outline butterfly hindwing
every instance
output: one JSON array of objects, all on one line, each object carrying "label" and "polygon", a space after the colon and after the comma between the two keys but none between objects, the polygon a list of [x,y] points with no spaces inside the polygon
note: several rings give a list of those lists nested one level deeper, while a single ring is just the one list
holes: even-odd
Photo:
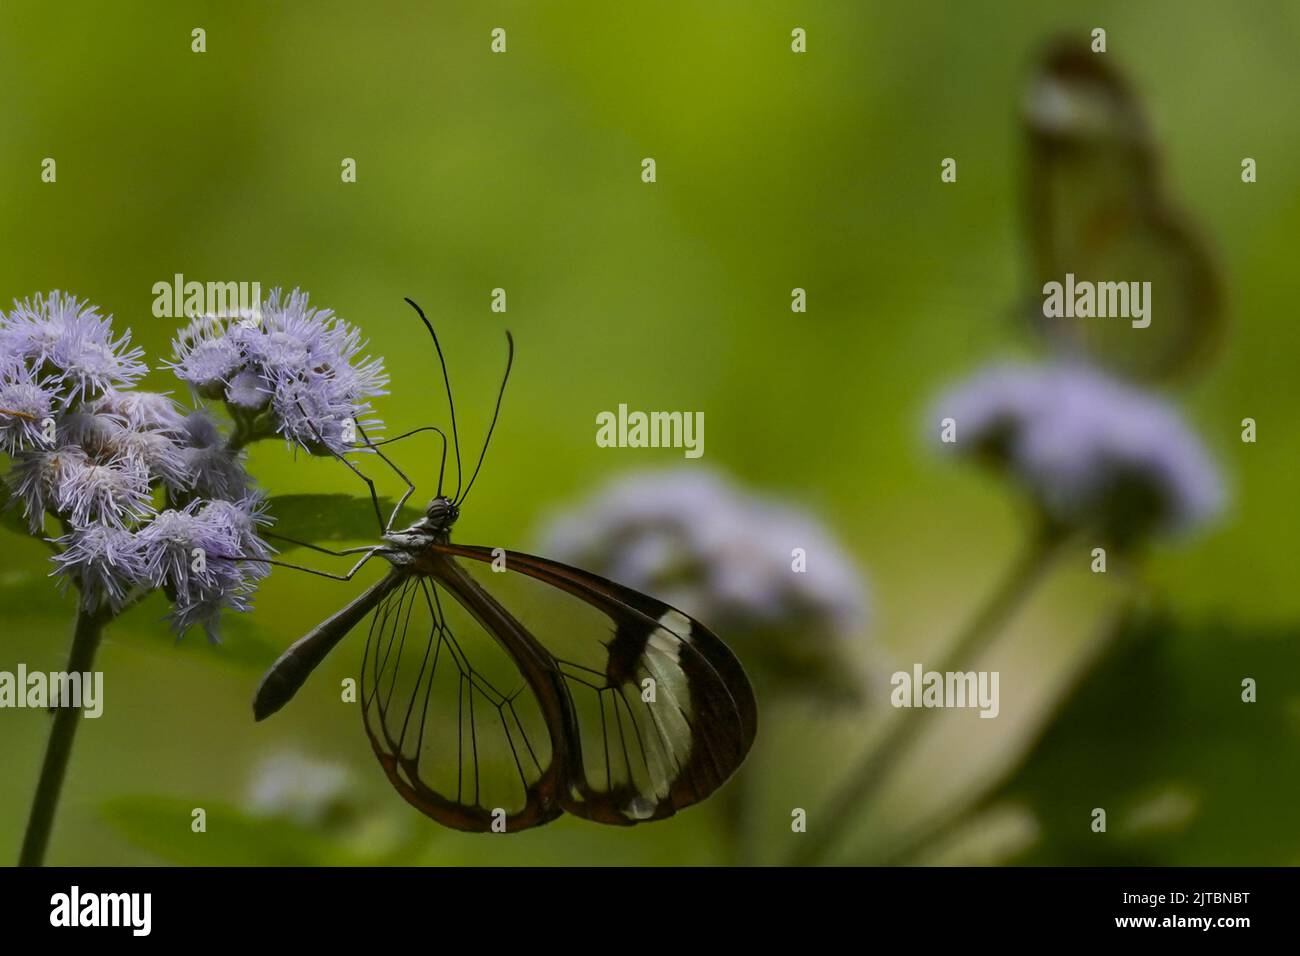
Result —
[{"label": "butterfly hindwing", "polygon": [[[564,765],[560,802],[564,811],[598,822],[623,826],[665,817],[708,796],[737,769],[747,753],[756,732],[756,707],[750,686],[736,658],[707,627],[662,602],[584,571],[526,554],[445,543],[432,548],[439,557],[428,566],[462,601],[486,605],[480,616],[495,619],[505,644],[517,641],[521,657],[544,653],[559,680],[561,702],[550,709],[560,712],[550,723],[556,756]],[[437,563],[459,559],[475,572],[472,586]],[[551,684],[538,672],[527,677],[545,703],[551,695]]]},{"label": "butterfly hindwing", "polygon": [[514,661],[474,623],[459,613],[458,605],[434,579],[394,570],[402,579],[370,616],[362,669],[361,700],[366,732],[391,783],[408,802],[446,826],[472,831],[517,830],[547,822],[560,814],[557,797],[560,779],[546,718],[532,690],[520,676]]}]

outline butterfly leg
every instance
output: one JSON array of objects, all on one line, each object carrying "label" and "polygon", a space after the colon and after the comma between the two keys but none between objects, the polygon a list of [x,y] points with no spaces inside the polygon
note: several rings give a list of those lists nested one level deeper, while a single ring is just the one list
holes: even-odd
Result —
[{"label": "butterfly leg", "polygon": [[346,552],[336,552],[340,554],[361,551],[365,552],[349,571],[343,574],[337,574],[278,560],[251,556],[226,556],[226,560],[265,564],[273,566],[296,570],[323,577],[341,581],[350,581],[364,565],[376,554],[384,550],[383,546],[369,546],[361,549],[350,549]]},{"label": "butterfly leg", "polygon": [[373,481],[343,455],[328,444],[299,401],[297,407],[311,430],[318,443],[356,475],[367,485],[375,513],[381,536],[388,533],[388,528],[383,518],[376,489]]},{"label": "butterfly leg", "polygon": [[366,443],[357,445],[358,450],[363,449],[374,450],[408,486],[408,492],[394,511],[394,520],[401,507],[415,489],[407,477],[392,461],[377,451],[380,446],[393,443],[423,432],[435,432],[442,441],[437,495],[441,497],[447,457],[448,443],[445,433],[435,426],[423,426],[396,436],[376,441],[370,441],[362,428],[361,433]]},{"label": "butterfly leg", "polygon": [[295,546],[307,548],[314,551],[332,556],[344,556],[361,553],[373,550],[377,546],[371,545],[353,547],[342,549],[333,549],[273,532],[263,532],[261,537],[288,543]]},{"label": "butterfly leg", "polygon": [[[406,485],[406,489],[397,502],[385,528],[385,534],[389,533],[400,512],[415,490],[415,485],[390,458],[380,451],[377,445],[371,443],[362,426],[357,422],[356,427],[364,442],[363,448],[373,451]],[[445,459],[446,442],[444,435],[443,444],[443,454]]]}]

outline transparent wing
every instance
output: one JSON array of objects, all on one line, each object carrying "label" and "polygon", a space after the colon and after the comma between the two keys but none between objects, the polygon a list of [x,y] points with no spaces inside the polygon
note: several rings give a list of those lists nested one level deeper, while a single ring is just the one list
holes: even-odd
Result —
[{"label": "transparent wing", "polygon": [[[1118,372],[1140,379],[1161,379],[1185,374],[1198,367],[1216,344],[1221,330],[1222,300],[1218,271],[1206,244],[1182,210],[1170,199],[1160,166],[1157,146],[1134,89],[1108,63],[1108,59],[1070,41],[1051,50],[1029,82],[1023,110],[1028,143],[1028,163],[1025,179],[1033,287],[1027,291],[1026,308],[1032,322],[1068,351],[1081,352]],[[1136,329],[1124,318],[1044,318],[1042,286],[1049,282],[1064,283],[1068,272],[1079,283],[1150,282],[1146,327]],[[1108,285],[1107,299],[1122,305],[1130,290]]]},{"label": "transparent wing", "polygon": [[628,825],[666,817],[709,796],[742,764],[756,733],[756,707],[749,682],[734,655],[706,626],[658,600],[575,568],[517,552],[451,544],[435,548],[456,564],[473,582],[447,583],[454,596],[470,603],[491,600],[503,631],[516,631],[528,652],[543,654],[559,679],[561,700],[552,730],[565,780],[559,798],[564,811],[602,823]]},{"label": "transparent wing", "polygon": [[557,800],[562,771],[554,764],[550,732],[538,702],[509,655],[472,620],[466,620],[433,579],[412,573],[371,613],[362,670],[361,693],[365,727],[375,751],[392,784],[408,802],[445,825],[470,831],[517,830],[544,823],[561,813]]}]

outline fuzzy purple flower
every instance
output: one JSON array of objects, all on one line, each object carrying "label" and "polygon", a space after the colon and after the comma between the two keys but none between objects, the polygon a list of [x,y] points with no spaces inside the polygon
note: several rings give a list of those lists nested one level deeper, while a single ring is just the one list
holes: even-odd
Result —
[{"label": "fuzzy purple flower", "polygon": [[230,449],[223,437],[216,422],[204,412],[198,411],[186,417],[183,424],[184,434],[183,455],[194,492],[200,497],[224,500],[240,500],[247,495],[252,481],[242,465],[241,453]]},{"label": "fuzzy purple flower", "polygon": [[66,445],[50,449],[27,451],[14,456],[12,467],[5,479],[13,495],[23,506],[24,515],[32,532],[36,534],[42,533],[47,512],[56,512],[67,482],[84,468],[89,460],[85,451],[74,445]]},{"label": "fuzzy purple flower", "polygon": [[295,289],[286,296],[277,289],[272,291],[255,316],[198,319],[180,333],[174,344],[173,371],[202,397],[222,399],[236,424],[235,447],[276,434],[314,454],[342,453],[356,441],[356,426],[373,431],[382,426],[372,415],[371,399],[383,393],[387,380],[381,360],[362,355],[365,345],[358,330],[327,311],[309,307],[307,294]]},{"label": "fuzzy purple flower", "polygon": [[153,512],[149,468],[141,459],[125,455],[105,460],[88,459],[74,464],[60,476],[55,506],[75,527],[97,522],[120,528],[145,518]]},{"label": "fuzzy purple flower", "polygon": [[258,496],[250,494],[238,500],[214,500],[206,502],[201,513],[204,519],[230,529],[239,555],[244,558],[259,559],[246,562],[242,570],[249,579],[260,579],[269,574],[270,566],[263,561],[270,558],[275,551],[259,536],[259,529],[270,525],[272,520],[267,513],[265,501]]},{"label": "fuzzy purple flower", "polygon": [[120,416],[130,428],[142,431],[162,432],[177,436],[183,432],[185,417],[173,399],[167,394],[143,391],[111,391],[98,400],[95,407],[99,410],[112,413]]},{"label": "fuzzy purple flower", "polygon": [[174,359],[169,365],[180,380],[189,384],[204,398],[219,398],[223,396],[226,382],[237,373],[245,361],[237,339],[228,334],[228,319],[205,316],[194,319],[190,325],[180,331],[173,343]]},{"label": "fuzzy purple flower", "polygon": [[130,346],[130,332],[114,339],[110,316],[101,316],[95,306],[56,290],[15,304],[7,315],[0,314],[0,353],[8,361],[16,361],[47,382],[63,407],[97,397],[110,388],[128,388],[148,371],[142,360],[143,350]]},{"label": "fuzzy purple flower", "polygon": [[237,556],[238,544],[233,530],[200,514],[200,503],[195,501],[181,509],[168,509],[158,514],[140,534],[145,550],[145,568],[148,579],[157,587],[164,587],[178,604],[188,604],[198,599],[210,590],[234,583],[232,562],[226,559]]},{"label": "fuzzy purple flower", "polygon": [[111,445],[113,435],[126,427],[125,420],[113,412],[98,410],[88,403],[59,414],[56,427],[56,440],[59,445],[75,445],[91,455],[99,455]]},{"label": "fuzzy purple flower", "polygon": [[230,381],[225,390],[226,400],[233,406],[245,411],[259,411],[267,407],[274,393],[269,381],[258,371],[246,368],[237,373]]},{"label": "fuzzy purple flower", "polygon": [[39,380],[36,373],[20,362],[8,361],[0,365],[0,449],[11,455],[24,448],[37,447],[46,444],[46,422],[50,421],[58,397],[54,390]]},{"label": "fuzzy purple flower", "polygon": [[80,593],[82,607],[93,612],[107,605],[116,614],[126,605],[134,590],[145,581],[144,553],[140,536],[125,529],[97,523],[76,528],[53,542],[61,549],[52,559],[57,568],[52,573],[62,577],[64,589],[70,583],[75,583]]},{"label": "fuzzy purple flower", "polygon": [[150,468],[145,461],[130,454],[91,455],[81,444],[65,443],[51,449],[26,451],[16,454],[7,481],[15,498],[22,502],[25,516],[33,533],[41,533],[46,514],[54,514],[77,527],[97,521],[120,529],[148,517],[153,510]]},{"label": "fuzzy purple flower", "polygon": [[270,550],[257,533],[266,520],[263,506],[253,495],[238,452],[229,448],[215,423],[199,413],[186,417],[168,396],[129,388],[146,370],[125,334],[114,339],[109,319],[87,304],[55,292],[17,304],[12,314],[0,315],[0,446],[12,459],[4,478],[10,497],[20,503],[32,533],[41,534],[50,515],[62,525],[62,534],[52,539],[54,571],[64,588],[75,585],[85,610],[119,612],[152,589],[163,588],[173,600],[172,619],[178,631],[200,622],[215,640],[217,619],[222,609],[246,610],[256,582],[267,574]]},{"label": "fuzzy purple flower", "polygon": [[267,557],[271,550],[256,535],[255,527],[264,520],[251,501],[239,503],[194,501],[182,509],[169,509],[159,514],[138,533],[142,543],[144,575],[151,586],[163,588],[175,604],[170,619],[179,634],[195,624],[202,624],[212,642],[219,640],[217,625],[220,613],[228,609],[246,611],[251,607],[250,597],[257,580],[265,575],[263,562],[244,559]]},{"label": "fuzzy purple flower", "polygon": [[1029,493],[1050,521],[1069,527],[1092,527],[1115,541],[1130,542],[1156,531],[1181,532],[1210,519],[1223,505],[1224,493],[1219,473],[1207,451],[1168,402],[1081,364],[1006,364],[987,369],[943,396],[930,413],[934,422],[951,417],[956,427],[955,451],[978,456],[1009,472]]},{"label": "fuzzy purple flower", "polygon": [[[153,512],[153,485],[157,480],[172,491],[184,491],[191,483],[181,432],[165,427],[150,427],[150,418],[131,411],[143,407],[141,402],[122,402],[120,393],[110,390],[98,399],[59,413],[53,420],[55,441],[50,447],[38,447],[13,453],[13,466],[7,480],[16,498],[22,502],[31,530],[39,533],[49,512],[77,526],[100,520],[119,528],[148,517]],[[144,398],[145,403],[160,407],[152,398]]]},{"label": "fuzzy purple flower", "polygon": [[90,413],[106,417],[108,424],[100,438],[104,453],[135,458],[147,467],[152,478],[160,480],[172,491],[179,492],[190,488],[193,483],[184,449],[186,434],[183,417],[169,397],[158,393],[110,391],[89,406]]}]

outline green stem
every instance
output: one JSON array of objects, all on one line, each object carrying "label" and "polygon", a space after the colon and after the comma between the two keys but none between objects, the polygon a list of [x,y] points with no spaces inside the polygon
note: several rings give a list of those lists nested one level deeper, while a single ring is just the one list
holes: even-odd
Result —
[{"label": "green stem", "polygon": [[[66,771],[82,709],[74,706],[61,706],[56,709],[19,859],[19,866],[42,866]],[[85,673],[91,670],[104,626],[110,617],[102,612],[79,610],[67,669],[68,673]]]},{"label": "green stem", "polygon": [[230,436],[227,442],[227,451],[233,453],[237,453],[256,440],[258,436],[254,435],[251,429],[244,427],[241,423],[237,423]]},{"label": "green stem", "polygon": [[[800,846],[790,860],[795,865],[814,865],[821,862],[855,816],[855,811],[879,793],[895,767],[927,723],[919,715],[896,715],[882,737],[861,759],[800,841]],[[1048,567],[1055,551],[1064,539],[1060,531],[1044,527],[1031,538],[1000,584],[951,645],[941,665],[928,669],[943,672],[970,669],[963,666],[984,651]]]},{"label": "green stem", "polygon": [[[922,822],[886,848],[884,852],[872,865],[891,866],[903,865],[927,848],[942,845],[944,841],[958,835],[966,821],[959,808],[945,808]],[[1115,637],[1126,629],[1139,606],[1140,589],[1136,588],[1125,596],[1119,609],[1105,627],[1104,647],[1109,647]],[[982,799],[970,809],[976,812],[990,807],[993,797]]]},{"label": "green stem", "polygon": [[239,452],[254,442],[273,437],[277,434],[274,414],[268,410],[254,413],[227,405],[234,426],[227,442],[227,450],[233,453]]}]

